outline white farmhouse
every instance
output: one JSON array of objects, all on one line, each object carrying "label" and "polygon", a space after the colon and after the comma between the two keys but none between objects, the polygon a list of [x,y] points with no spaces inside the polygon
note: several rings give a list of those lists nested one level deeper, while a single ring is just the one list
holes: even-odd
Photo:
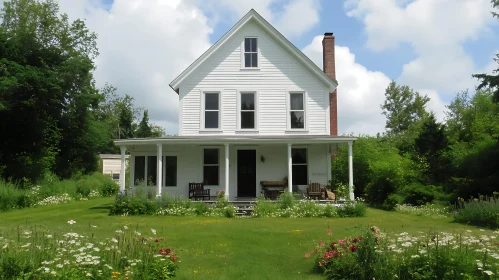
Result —
[{"label": "white farmhouse", "polygon": [[286,190],[303,189],[311,182],[327,184],[331,177],[331,154],[341,145],[349,145],[349,176],[350,198],[353,199],[352,143],[356,138],[337,135],[337,100],[335,72],[334,37],[332,33],[325,33],[323,41],[324,72],[253,9],[251,10],[217,42],[169,84],[179,96],[179,135],[170,137],[116,140],[115,144],[121,147],[121,189],[125,190],[125,155],[127,150],[130,155],[130,188],[136,188],[142,181],[159,195],[166,192],[172,195],[188,197],[190,182],[203,183],[214,197],[218,191],[223,191],[229,200],[258,197],[262,192],[262,181],[286,181]]}]

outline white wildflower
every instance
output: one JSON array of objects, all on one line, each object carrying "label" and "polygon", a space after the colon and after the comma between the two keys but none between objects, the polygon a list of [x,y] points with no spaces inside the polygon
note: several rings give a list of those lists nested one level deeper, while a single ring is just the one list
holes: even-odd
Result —
[{"label": "white wildflower", "polygon": [[68,221],[68,224],[72,225],[76,223],[77,222],[73,220],[69,220],[71,221]]}]

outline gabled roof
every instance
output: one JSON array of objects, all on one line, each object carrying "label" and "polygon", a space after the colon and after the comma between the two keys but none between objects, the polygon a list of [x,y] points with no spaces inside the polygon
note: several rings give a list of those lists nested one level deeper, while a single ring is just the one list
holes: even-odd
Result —
[{"label": "gabled roof", "polygon": [[242,27],[253,18],[266,31],[275,39],[279,42],[294,56],[300,61],[313,73],[322,81],[329,86],[329,91],[333,92],[338,85],[337,81],[332,79],[327,75],[313,62],[302,52],[297,48],[278,31],[258,13],[252,8],[244,17],[235,24],[232,28],[204,53],[187,68],[176,78],[170,83],[170,87],[178,93],[179,84],[187,77],[214,53]]}]

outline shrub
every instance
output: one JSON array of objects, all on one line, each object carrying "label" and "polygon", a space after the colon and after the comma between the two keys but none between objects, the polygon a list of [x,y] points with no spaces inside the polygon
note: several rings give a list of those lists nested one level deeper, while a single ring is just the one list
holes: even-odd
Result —
[{"label": "shrub", "polygon": [[350,203],[346,204],[343,206],[338,208],[337,212],[339,217],[364,217],[366,214],[366,207],[364,203],[360,202],[355,202],[357,203]]},{"label": "shrub", "polygon": [[[371,227],[360,236],[353,238],[349,237],[337,240],[321,241],[312,252],[305,255],[306,258],[314,257],[314,266],[316,270],[324,274],[327,279],[351,279],[366,280],[377,279],[381,280],[396,279],[493,279],[498,272],[497,266],[499,262],[495,256],[499,256],[499,251],[493,238],[483,235],[477,237],[463,233],[454,234],[431,232],[425,235],[412,236],[405,232],[388,236],[375,227]],[[327,234],[332,235],[329,229]]]},{"label": "shrub", "polygon": [[204,202],[195,202],[193,203],[192,203],[194,211],[197,215],[204,215],[209,212],[210,209],[209,208]]},{"label": "shrub", "polygon": [[403,201],[403,197],[397,194],[390,194],[385,200],[383,203],[382,208],[386,210],[390,211],[395,209],[396,205],[401,204]]},{"label": "shrub", "polygon": [[489,227],[494,229],[499,227],[499,193],[495,192],[493,196],[481,196],[478,198],[473,198],[466,201],[464,199],[460,199],[456,205],[456,214],[454,217],[455,221],[457,222],[479,226]]},{"label": "shrub", "polygon": [[143,191],[139,189],[136,193],[128,195],[118,194],[115,201],[111,207],[110,211],[110,215],[151,215],[156,214],[160,206],[158,202],[154,199],[148,199],[147,194]]},{"label": "shrub", "polygon": [[285,192],[279,196],[277,201],[279,209],[284,209],[291,208],[295,205],[296,201],[296,200],[293,194],[289,192]]},{"label": "shrub", "polygon": [[428,185],[426,186],[419,183],[413,183],[403,188],[400,192],[404,198],[403,203],[409,204],[417,206],[422,205],[433,202],[437,200],[443,201],[448,200],[448,196],[444,192],[442,187],[438,186]]},{"label": "shrub", "polygon": [[255,205],[253,209],[253,216],[258,217],[269,217],[273,215],[277,210],[277,204],[267,199],[266,200],[264,196],[260,196],[257,200]]}]

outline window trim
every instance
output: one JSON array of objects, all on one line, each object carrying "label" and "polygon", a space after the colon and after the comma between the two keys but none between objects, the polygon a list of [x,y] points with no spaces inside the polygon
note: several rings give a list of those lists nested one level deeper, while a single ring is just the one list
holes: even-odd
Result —
[{"label": "window trim", "polygon": [[[260,50],[260,45],[258,36],[245,36],[242,41],[241,46],[241,70],[259,70],[261,65],[260,60],[261,55]],[[245,62],[245,52],[246,54],[245,47],[245,39],[247,39],[248,38],[256,38],[257,42],[257,48],[256,52],[257,56],[257,67],[246,67]],[[254,52],[247,52],[250,53],[256,53]]]},{"label": "window trim", "polygon": [[[258,131],[259,127],[259,117],[258,110],[259,108],[258,103],[258,99],[259,95],[257,90],[238,90],[237,95],[237,100],[236,104],[237,108],[236,118],[237,124],[237,130],[235,131],[242,132],[254,132]],[[242,128],[241,123],[242,121],[241,112],[243,112],[241,109],[242,98],[242,94],[250,94],[250,93],[254,95],[254,110],[244,110],[247,111],[253,111],[254,113],[254,128]]]},{"label": "window trim", "polygon": [[[222,91],[220,90],[202,90],[201,93],[201,102],[200,127],[201,131],[221,132],[222,130]],[[218,128],[206,128],[205,125],[205,104],[206,94],[216,94],[214,93],[218,94],[219,97],[218,102],[219,100],[218,113],[219,111],[218,118]],[[216,111],[214,110],[208,110],[211,111]]]},{"label": "window trim", "polygon": [[[307,173],[306,171],[307,183],[309,180],[309,153],[308,153],[309,151],[307,147],[303,147],[297,146],[296,147],[292,147],[292,151],[294,149],[304,149],[305,151],[305,155],[306,163],[292,163],[292,167],[296,165],[303,166],[307,166]],[[296,185],[299,186],[304,186],[308,185],[308,183],[304,185]],[[295,178],[295,176],[292,176],[292,178]]]},{"label": "window trim", "polygon": [[[308,118],[307,109],[308,101],[307,103],[308,97],[307,92],[302,90],[288,90],[286,96],[286,108],[287,130],[285,131],[290,132],[299,131],[301,132],[308,131]],[[303,94],[303,111],[305,120],[304,121],[304,127],[302,128],[291,128],[291,117],[290,115],[292,111],[302,111],[300,110],[291,110],[291,94],[297,94],[295,93],[299,93]]]},{"label": "window trim", "polygon": [[[220,147],[209,147],[207,146],[202,148],[201,159],[202,173],[202,177],[201,177],[203,184],[204,182],[204,167],[207,166],[217,166],[218,168],[218,185],[206,185],[204,186],[215,187],[219,187],[221,184],[220,180],[221,166],[221,160],[220,155],[221,151]],[[205,164],[204,161],[204,155],[205,157],[204,151],[207,150],[217,150],[218,152],[218,164]]]}]

